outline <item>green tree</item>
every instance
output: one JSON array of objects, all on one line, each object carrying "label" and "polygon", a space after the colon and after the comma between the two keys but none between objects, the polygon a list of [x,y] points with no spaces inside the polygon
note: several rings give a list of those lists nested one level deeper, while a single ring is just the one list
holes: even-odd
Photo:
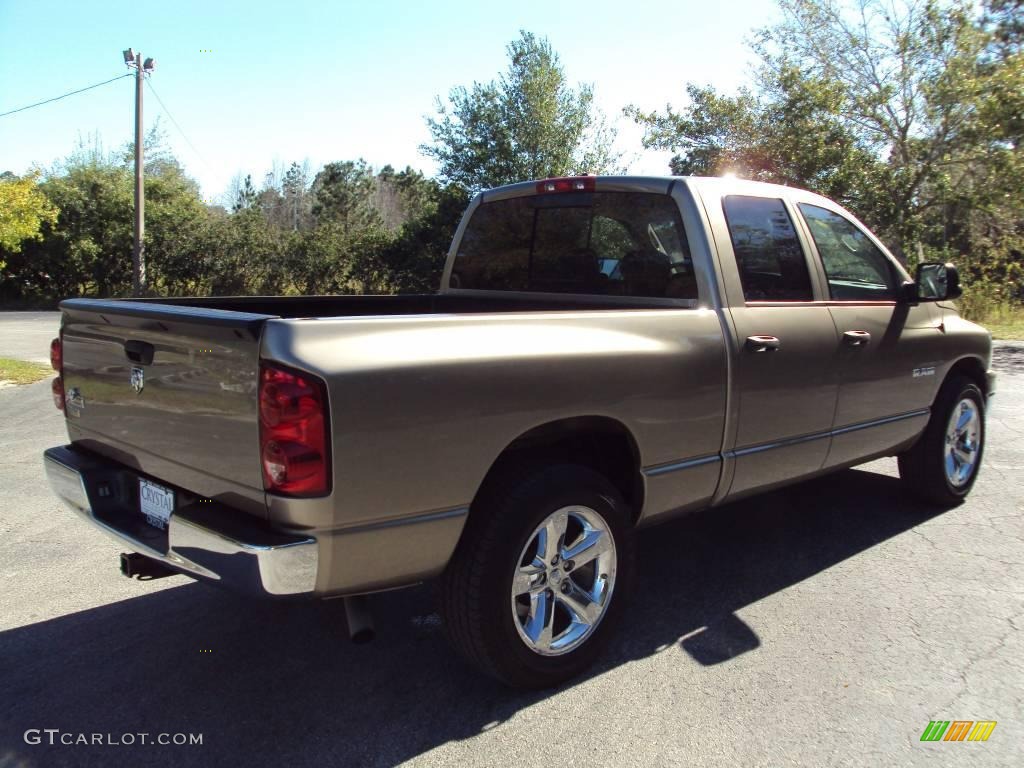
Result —
[{"label": "green tree", "polygon": [[164,295],[189,295],[204,292],[208,284],[208,264],[206,258],[206,233],[213,216],[202,201],[198,184],[186,175],[178,161],[171,156],[162,162],[149,167],[145,178],[146,212],[145,243],[151,291]]},{"label": "green tree", "polygon": [[841,92],[832,82],[804,76],[793,67],[786,67],[761,78],[759,91],[744,87],[736,96],[722,95],[712,87],[687,85],[688,107],[678,112],[669,107],[664,114],[644,113],[632,106],[625,111],[646,127],[645,146],[676,151],[669,166],[676,175],[720,175],[728,173],[755,180],[807,186],[857,209],[860,196],[876,160],[844,123],[840,114]]},{"label": "green tree", "polygon": [[0,270],[4,267],[3,251],[18,254],[25,240],[41,240],[43,224],[55,224],[58,212],[38,186],[38,174],[34,173],[21,178],[9,173],[0,178]]},{"label": "green tree", "polygon": [[[39,240],[25,242],[23,252],[13,256],[0,284],[3,295],[14,298],[61,298],[73,295],[113,296],[126,293],[129,288],[133,230],[133,180],[126,153],[106,154],[101,147],[80,146],[73,154],[50,169],[38,188],[58,215],[52,223],[44,223]],[[209,286],[206,241],[213,215],[201,201],[197,184],[186,176],[178,161],[162,146],[160,133],[151,132],[146,147],[152,154],[145,173],[146,211],[146,250],[153,292],[175,294],[202,292]]]},{"label": "green tree", "polygon": [[397,232],[406,224],[424,216],[435,203],[440,192],[440,186],[435,180],[428,178],[422,173],[407,166],[403,171],[396,172],[392,166],[386,165],[376,174],[374,187],[373,204],[377,211],[383,226],[390,232]]},{"label": "green tree", "polygon": [[312,226],[312,198],[310,194],[311,181],[308,161],[301,164],[294,162],[290,165],[282,180],[281,195],[282,208],[279,215],[283,220],[286,227],[297,231],[307,229]]},{"label": "green tree", "polygon": [[995,44],[1005,54],[1019,53],[1021,46],[1024,41],[1024,0],[985,0],[985,21],[992,33]]},{"label": "green tree", "polygon": [[[457,186],[444,187],[410,167],[398,172],[390,165],[376,172],[364,161],[329,163],[310,184],[309,164],[292,163],[286,170],[276,163],[259,190],[249,176],[236,176],[227,193],[231,211],[203,204],[198,187],[167,148],[159,131],[151,131],[147,138],[146,195],[146,247],[151,290],[157,295],[360,293],[435,289],[450,241],[467,201],[465,190]],[[107,153],[98,145],[81,147],[64,161],[54,165],[37,187],[47,205],[60,214],[40,226],[40,239],[19,241],[21,253],[0,247],[10,264],[0,273],[0,294],[6,299],[52,300],[74,295],[113,296],[129,292],[133,211],[133,183],[129,152]],[[4,174],[0,183],[13,183],[14,175]]]},{"label": "green tree", "polygon": [[450,92],[447,105],[437,99],[437,117],[427,120],[433,143],[421,146],[421,152],[437,161],[441,182],[457,184],[472,191],[518,181],[579,173],[616,172],[619,155],[612,150],[615,134],[593,102],[593,87],[585,84],[572,88],[566,79],[563,66],[548,40],[524,31],[507,46],[509,69],[495,81],[457,87]]},{"label": "green tree", "polygon": [[373,264],[378,274],[385,276],[377,282],[393,292],[428,292],[437,290],[452,240],[469,200],[466,190],[457,185],[451,184],[444,188],[436,190],[429,203],[424,205],[419,215],[404,225],[399,234],[374,255]]},{"label": "green tree", "polygon": [[327,163],[314,179],[312,186],[313,201],[312,212],[319,222],[329,222],[337,225],[349,233],[380,225],[380,217],[372,202],[375,186],[374,171],[364,160],[360,160]]},{"label": "green tree", "polygon": [[60,212],[57,223],[32,250],[30,262],[37,274],[42,270],[58,296],[92,293],[104,297],[124,293],[130,285],[133,232],[133,181],[131,171],[115,159],[104,155],[99,151],[78,151],[70,157],[43,182],[42,189]]},{"label": "green tree", "polygon": [[252,182],[251,174],[247,174],[243,180],[238,180],[232,185],[235,187],[231,192],[231,199],[232,211],[236,213],[250,209],[257,205],[258,197],[258,193]]},{"label": "green tree", "polygon": [[678,151],[673,167],[678,171],[719,172],[734,163],[738,172],[762,179],[798,184],[839,198],[881,233],[897,253],[911,259],[965,247],[964,213],[999,204],[1005,180],[1014,177],[1019,149],[1005,134],[1006,120],[1024,85],[1019,74],[991,54],[995,34],[965,1],[894,3],[883,0],[779,0],[782,22],[758,33],[754,47],[762,62],[752,88],[732,97],[690,85],[690,103],[681,110],[646,114],[633,109],[630,114],[647,128],[645,144]]}]

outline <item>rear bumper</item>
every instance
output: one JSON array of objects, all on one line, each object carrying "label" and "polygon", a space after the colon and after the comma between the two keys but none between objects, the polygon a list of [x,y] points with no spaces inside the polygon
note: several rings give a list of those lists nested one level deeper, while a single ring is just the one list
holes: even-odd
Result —
[{"label": "rear bumper", "polygon": [[280,533],[269,528],[244,513],[213,501],[201,500],[179,505],[172,514],[166,531],[160,531],[144,522],[137,509],[138,475],[119,464],[69,446],[48,449],[44,453],[45,472],[52,489],[71,509],[131,549],[192,577],[217,583],[239,592],[261,597],[313,596],[318,570],[318,547],[315,538]]}]

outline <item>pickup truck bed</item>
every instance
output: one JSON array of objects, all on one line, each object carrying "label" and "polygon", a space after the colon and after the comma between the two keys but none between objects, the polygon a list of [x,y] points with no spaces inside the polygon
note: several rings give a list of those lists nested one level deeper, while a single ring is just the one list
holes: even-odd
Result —
[{"label": "pickup truck bed", "polygon": [[250,313],[279,318],[315,318],[439,314],[471,314],[495,312],[560,311],[615,308],[638,309],[660,306],[656,301],[642,297],[576,296],[551,295],[488,296],[433,293],[421,294],[335,296],[254,296],[141,299],[133,302],[163,306],[176,306]]},{"label": "pickup truck bed", "polygon": [[[432,576],[454,548],[471,501],[491,466],[514,443],[520,449],[541,438],[546,424],[562,421],[562,429],[600,436],[587,439],[612,446],[608,458],[637,454],[636,439],[646,444],[645,461],[654,472],[644,491],[649,515],[708,502],[717,484],[718,468],[699,459],[716,454],[720,446],[725,397],[724,344],[716,314],[669,308],[623,308],[605,298],[577,301],[588,309],[539,310],[536,305],[566,305],[573,300],[494,300],[504,311],[476,312],[487,299],[419,296],[322,300],[332,309],[447,308],[431,314],[373,314],[316,318],[274,317],[270,310],[295,311],[305,305],[291,299],[222,299],[186,309],[181,303],[75,300],[63,302],[64,386],[69,393],[67,426],[74,447],[109,459],[177,490],[179,499],[208,499],[231,511],[269,520],[275,532],[313,531],[331,568],[320,567],[314,593],[326,595],[383,588]],[[265,493],[260,471],[257,387],[260,359],[315,373],[325,381],[336,436],[331,447],[334,489],[345,488],[344,497],[292,498]],[[133,342],[153,347],[140,394],[130,387],[130,371],[138,366],[125,347]],[[660,466],[698,458],[682,495]],[[680,452],[679,430],[706,423]],[[452,449],[471,444],[477,448],[453,458]],[[677,385],[687,388],[686,402],[674,396]],[[394,553],[385,563],[378,558],[382,547]],[[622,485],[640,485],[639,477],[622,478]],[[658,420],[644,421],[647,411],[660,413]],[[210,307],[245,306],[246,312]],[[676,328],[662,321],[676,315]],[[632,424],[628,438],[620,424]],[[704,414],[694,420],[691,406]]]}]

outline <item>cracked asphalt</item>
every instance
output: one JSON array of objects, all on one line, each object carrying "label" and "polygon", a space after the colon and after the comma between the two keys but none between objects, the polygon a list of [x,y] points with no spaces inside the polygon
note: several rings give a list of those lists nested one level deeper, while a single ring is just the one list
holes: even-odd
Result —
[{"label": "cracked asphalt", "polygon": [[[893,460],[884,460],[745,502],[695,515],[643,533],[639,554],[641,573],[628,622],[598,669],[559,690],[527,695],[511,693],[468,669],[445,644],[427,587],[384,594],[377,599],[378,640],[364,647],[347,643],[341,603],[271,604],[248,602],[180,577],[147,582],[128,581],[117,573],[118,546],[59,507],[43,481],[39,454],[66,436],[45,382],[0,391],[0,585],[0,766],[215,765],[598,765],[603,766],[702,765],[1024,766],[1024,493],[1019,482],[1024,461],[1024,345],[998,345],[999,390],[988,416],[988,440],[982,473],[968,502],[947,512],[924,508],[902,495]],[[202,733],[203,744],[190,746],[26,744],[25,730],[51,728],[70,734]],[[0,349],[45,358],[55,316],[0,318]],[[920,743],[921,732],[934,720],[997,720],[986,743]]]}]

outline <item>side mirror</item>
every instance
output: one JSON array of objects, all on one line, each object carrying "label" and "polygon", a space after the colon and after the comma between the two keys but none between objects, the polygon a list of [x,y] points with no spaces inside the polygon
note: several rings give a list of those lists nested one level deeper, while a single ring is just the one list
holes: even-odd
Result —
[{"label": "side mirror", "polygon": [[912,292],[916,301],[940,301],[958,298],[962,293],[958,272],[955,266],[949,263],[923,263],[918,265]]}]

